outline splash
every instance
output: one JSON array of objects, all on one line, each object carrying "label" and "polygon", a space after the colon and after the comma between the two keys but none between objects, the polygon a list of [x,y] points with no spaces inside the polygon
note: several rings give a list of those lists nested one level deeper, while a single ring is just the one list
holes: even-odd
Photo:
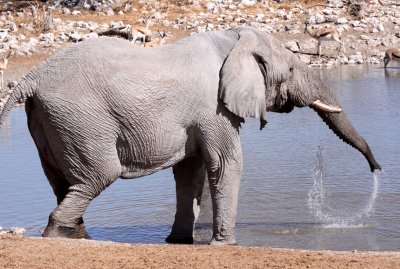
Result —
[{"label": "splash", "polygon": [[313,174],[314,182],[313,187],[310,189],[308,197],[308,206],[312,214],[327,228],[351,228],[364,227],[363,220],[371,215],[374,209],[374,207],[379,190],[379,178],[378,172],[373,172],[373,191],[372,191],[365,207],[354,213],[349,214],[348,212],[340,211],[331,208],[328,204],[326,192],[323,185],[323,179],[324,163],[322,153],[322,147],[319,146],[317,153],[317,164]]}]

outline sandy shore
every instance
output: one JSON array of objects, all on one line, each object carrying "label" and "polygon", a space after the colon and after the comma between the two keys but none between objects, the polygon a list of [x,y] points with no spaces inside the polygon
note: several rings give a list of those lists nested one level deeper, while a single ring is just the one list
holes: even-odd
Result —
[{"label": "sandy shore", "polygon": [[31,238],[15,236],[2,236],[0,240],[0,268],[27,268],[31,269],[60,268],[108,268],[112,269],[121,268],[234,268],[317,268],[372,268],[393,269],[400,268],[400,252],[345,252],[323,251],[312,251],[285,249],[276,249],[260,247],[241,247],[237,246],[215,247],[203,245],[137,245],[87,240]]}]

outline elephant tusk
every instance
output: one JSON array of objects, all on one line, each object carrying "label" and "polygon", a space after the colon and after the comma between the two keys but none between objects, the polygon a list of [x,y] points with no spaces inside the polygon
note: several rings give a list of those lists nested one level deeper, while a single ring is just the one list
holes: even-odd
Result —
[{"label": "elephant tusk", "polygon": [[313,106],[318,109],[324,112],[336,113],[340,113],[342,110],[342,108],[334,106],[331,106],[326,104],[319,100],[317,100],[313,102],[312,105]]}]

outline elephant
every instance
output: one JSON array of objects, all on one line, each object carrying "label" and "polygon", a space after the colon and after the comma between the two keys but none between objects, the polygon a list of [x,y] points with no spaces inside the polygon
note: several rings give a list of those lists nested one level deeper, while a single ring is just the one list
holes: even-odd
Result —
[{"label": "elephant", "polygon": [[121,39],[109,37],[90,39],[62,49],[28,73],[13,90],[0,115],[0,121],[5,119],[15,102],[24,99],[29,131],[36,145],[43,169],[57,199],[57,207],[51,212],[43,237],[89,238],[84,225],[83,214],[90,202],[118,178],[127,179],[141,177],[172,167],[176,188],[176,212],[171,231],[166,239],[168,243],[193,243],[194,226],[198,216],[204,182],[207,177],[212,201],[213,225],[212,245],[236,244],[235,231],[238,195],[243,163],[239,131],[246,117],[254,117],[260,120],[260,131],[268,124],[267,112],[289,113],[296,107],[311,107],[339,138],[362,153],[366,159],[372,172],[381,169],[367,143],[352,126],[333,93],[297,56],[288,50],[273,36],[248,26],[195,34],[162,47],[146,48],[136,47]]}]

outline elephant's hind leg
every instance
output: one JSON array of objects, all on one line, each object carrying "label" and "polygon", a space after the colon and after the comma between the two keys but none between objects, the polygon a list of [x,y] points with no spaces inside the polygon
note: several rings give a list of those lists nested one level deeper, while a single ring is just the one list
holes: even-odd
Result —
[{"label": "elephant's hind leg", "polygon": [[192,244],[194,240],[193,236],[194,226],[199,214],[201,198],[204,182],[206,176],[205,161],[200,157],[192,157],[182,161],[173,167],[173,171],[176,183],[177,210],[174,223],[170,235],[166,238],[166,242],[171,243]]},{"label": "elephant's hind leg", "polygon": [[[65,194],[65,186],[61,188],[58,185],[55,189],[60,193],[56,193],[59,203],[50,215],[48,225],[42,236],[49,237],[88,238],[83,221],[83,215],[90,202],[117,179],[121,172],[121,166],[117,158],[110,158],[109,161],[102,162],[97,159],[102,154],[89,154],[85,153],[85,159],[87,166],[82,165],[72,166],[64,171],[65,178],[69,185]],[[105,150],[98,152],[107,152]]]},{"label": "elephant's hind leg", "polygon": [[83,214],[91,201],[96,197],[117,178],[112,181],[109,181],[109,184],[100,186],[92,184],[82,183],[73,185],[69,187],[68,192],[61,202],[52,212],[49,217],[49,222],[43,234],[46,237],[56,237],[79,238],[89,238],[86,232],[83,221]]},{"label": "elephant's hind leg", "polygon": [[[49,182],[53,189],[53,191],[57,198],[57,205],[60,205],[68,193],[70,185],[60,171],[54,168],[51,164],[41,157],[42,161],[42,166],[45,174]],[[90,237],[86,231],[82,216],[79,220],[76,228],[72,231],[68,229],[70,231],[63,231],[66,230],[60,227],[56,228],[57,227],[50,216],[48,227],[43,235],[43,236],[48,237],[64,237],[83,238],[90,239]]]}]

